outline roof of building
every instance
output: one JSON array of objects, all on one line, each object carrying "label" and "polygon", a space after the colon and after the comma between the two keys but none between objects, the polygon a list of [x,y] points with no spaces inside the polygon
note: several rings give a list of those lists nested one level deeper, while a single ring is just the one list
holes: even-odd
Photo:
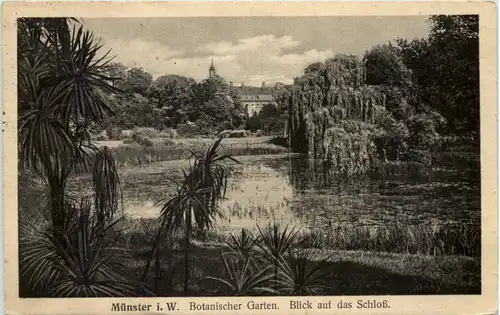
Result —
[{"label": "roof of building", "polygon": [[273,101],[274,99],[273,95],[271,94],[240,94],[239,96],[242,101]]},{"label": "roof of building", "polygon": [[[290,88],[284,84],[279,82],[272,86],[265,86],[265,81],[261,87],[249,86],[245,86],[243,81],[240,86],[234,86],[231,81],[232,88],[229,86],[223,90],[220,94],[228,94],[242,98],[242,96],[259,96],[258,100],[256,98],[255,101],[264,100],[270,101],[279,99],[285,96],[290,94]],[[212,58],[209,69],[209,73],[210,77],[214,76],[216,71]],[[252,99],[247,99],[248,100],[254,100]]]},{"label": "roof of building", "polygon": [[233,86],[231,93],[239,96],[248,95],[259,96],[259,100],[262,96],[263,98],[268,97],[276,99],[282,96],[290,93],[290,91],[284,87],[278,88],[274,87],[267,87],[261,88],[263,87],[245,86],[244,87],[238,86]]}]

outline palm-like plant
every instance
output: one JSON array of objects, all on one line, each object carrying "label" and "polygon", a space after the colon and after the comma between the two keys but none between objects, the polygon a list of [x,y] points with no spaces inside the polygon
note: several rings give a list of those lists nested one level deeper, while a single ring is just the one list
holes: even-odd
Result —
[{"label": "palm-like plant", "polygon": [[[208,211],[212,212],[216,210],[218,201],[224,198],[225,196],[227,185],[227,180],[232,169],[224,162],[231,161],[236,163],[240,163],[229,154],[223,155],[220,152],[221,144],[223,137],[221,137],[211,145],[210,145],[204,154],[200,154],[190,151],[191,154],[187,160],[194,159],[194,166],[192,169],[192,175],[195,177],[201,188],[208,188],[208,191],[203,194],[203,203],[208,209]],[[203,228],[203,225],[198,225],[202,228]]]},{"label": "palm-like plant", "polygon": [[19,140],[20,166],[34,170],[47,181],[50,193],[52,225],[60,230],[65,219],[64,195],[67,180],[71,172],[89,169],[93,154],[98,150],[90,141],[86,130],[94,123],[98,122],[113,112],[105,97],[105,93],[118,92],[109,82],[114,79],[104,75],[108,65],[107,54],[102,57],[98,57],[101,46],[95,40],[92,33],[83,30],[83,26],[76,27],[77,20],[62,18],[50,18],[46,19],[20,19],[18,31],[18,78]]},{"label": "palm-like plant", "polygon": [[65,232],[57,238],[49,225],[42,220],[33,224],[22,222],[21,227],[22,231],[20,240],[21,254],[21,275],[27,277],[29,274],[28,285],[43,292],[48,292],[49,296],[64,297],[131,296],[135,293],[134,286],[127,281],[123,271],[127,251],[117,245],[119,234],[115,228],[117,221],[103,227],[91,210],[91,203],[86,199],[77,204],[66,204],[68,219],[65,223]]},{"label": "palm-like plant", "polygon": [[[185,248],[184,271],[184,293],[187,294],[189,277],[189,253],[190,239],[193,228],[193,222],[198,229],[203,230],[208,229],[212,227],[216,218],[222,215],[217,206],[218,201],[224,198],[230,169],[225,163],[228,159],[229,160],[239,163],[229,155],[220,155],[218,151],[222,138],[220,138],[214,144],[209,147],[204,155],[199,155],[193,152],[190,158],[194,158],[194,162],[190,166],[188,171],[183,170],[183,181],[177,184],[178,190],[175,197],[167,200],[163,200],[158,203],[162,205],[160,214],[161,228],[157,235],[160,235],[162,227],[171,232],[184,228],[184,244]],[[159,238],[158,236],[154,248]],[[145,268],[150,268],[148,264]]]},{"label": "palm-like plant", "polygon": [[300,230],[293,228],[289,228],[287,225],[282,231],[280,225],[275,223],[270,224],[264,229],[262,229],[258,226],[261,240],[258,245],[260,249],[264,252],[264,259],[273,264],[274,266],[274,279],[277,280],[278,274],[278,263],[279,259],[287,254],[293,248],[296,243]]},{"label": "palm-like plant", "polygon": [[279,224],[273,223],[268,225],[265,229],[262,229],[258,226],[261,241],[259,244],[259,246],[269,259],[269,260],[273,260],[280,257],[285,255],[293,246],[297,241],[300,230],[295,228],[289,228],[289,226],[285,226],[282,230]]},{"label": "palm-like plant", "polygon": [[[76,226],[75,215],[66,197],[66,183],[71,173],[90,170],[94,159],[94,188],[96,209],[101,217],[111,218],[117,208],[119,183],[116,169],[111,156],[105,148],[101,151],[91,143],[88,130],[94,124],[113,112],[105,94],[119,92],[111,83],[115,79],[105,75],[109,62],[108,53],[99,58],[101,47],[90,32],[84,30],[77,20],[65,18],[26,18],[18,21],[18,127],[20,168],[33,171],[47,182],[49,199],[48,206],[51,219],[51,227],[38,236],[39,246],[27,248],[28,254],[23,253],[28,268],[35,266],[32,277],[42,280],[59,279],[58,285],[52,286],[51,295],[80,295],[84,296],[111,295],[114,290],[126,289],[113,274],[113,267],[102,251],[111,251],[113,247],[107,248],[105,235],[110,229],[105,226],[103,220],[99,218],[99,234],[95,229],[93,215],[82,211],[78,218],[80,225]],[[37,258],[51,260],[54,268],[49,268],[48,260],[37,262]],[[20,229],[20,234],[25,233],[27,229]],[[60,279],[67,279],[62,285]]]},{"label": "palm-like plant", "polygon": [[95,205],[99,222],[104,222],[105,218],[111,219],[117,212],[119,206],[118,202],[122,196],[120,189],[120,180],[117,171],[116,165],[110,150],[106,147],[104,147],[97,152],[93,168],[93,186],[95,194]]},{"label": "palm-like plant", "polygon": [[230,239],[225,241],[228,247],[235,253],[242,257],[250,257],[253,252],[255,248],[260,242],[260,236],[255,237],[247,229],[243,228],[238,236],[230,235]]},{"label": "palm-like plant", "polygon": [[239,257],[236,259],[227,259],[221,252],[220,256],[227,274],[228,278],[215,277],[209,276],[205,278],[217,281],[219,283],[228,287],[234,295],[239,296],[259,295],[263,293],[276,293],[270,286],[268,282],[274,276],[269,273],[270,265],[259,268],[252,268],[251,259],[249,256],[243,257]]},{"label": "palm-like plant", "polygon": [[277,258],[278,273],[278,277],[275,284],[278,291],[285,295],[297,295],[301,296],[318,294],[326,288],[325,283],[325,276],[323,272],[331,256],[319,260],[313,250],[299,247],[293,250],[287,258],[281,256]]}]

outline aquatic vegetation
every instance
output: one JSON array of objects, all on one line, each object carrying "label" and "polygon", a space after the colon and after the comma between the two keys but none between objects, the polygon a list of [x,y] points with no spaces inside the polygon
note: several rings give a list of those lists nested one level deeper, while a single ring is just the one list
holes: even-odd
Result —
[{"label": "aquatic vegetation", "polygon": [[[340,181],[334,177],[327,178],[328,173],[323,173],[321,167],[311,167],[304,157],[297,156],[290,160],[280,157],[269,157],[264,160],[245,159],[244,165],[234,165],[234,174],[228,181],[227,200],[223,200],[219,207],[225,218],[217,218],[213,231],[198,240],[220,242],[228,239],[228,235],[239,233],[242,227],[254,234],[259,234],[257,226],[264,226],[273,221],[283,226],[287,225],[299,228],[306,234],[310,229],[316,241],[310,242],[313,247],[395,252],[436,255],[478,255],[480,246],[480,212],[479,181],[470,182],[466,174],[450,173],[445,170],[437,170],[416,180],[408,181],[408,174],[394,175],[387,173],[384,178],[352,178],[348,181]],[[154,200],[172,197],[176,187],[164,178],[180,180],[179,164],[173,163],[154,169],[155,173],[125,171],[121,177],[126,215],[135,218],[156,218],[160,210],[154,207]],[[75,187],[75,191],[82,192],[90,182],[90,177],[87,184],[82,183]],[[431,238],[432,228],[437,222],[440,233]],[[270,163],[276,163],[277,170],[267,167]],[[451,245],[446,247],[441,244],[441,240]]]},{"label": "aquatic vegetation", "polygon": [[434,225],[426,224],[413,225],[407,224],[396,224],[384,226],[360,226],[356,224],[339,226],[329,229],[314,229],[309,232],[308,246],[321,249],[326,248],[334,249],[391,252],[409,254],[415,254],[436,256],[441,255],[462,255],[479,257],[481,253],[481,232],[479,226],[467,224]]},{"label": "aquatic vegetation", "polygon": [[[134,166],[145,166],[164,161],[181,160],[188,158],[192,152],[204,152],[211,145],[205,141],[197,141],[176,142],[174,144],[169,140],[165,140],[164,142],[157,145],[146,146],[134,145],[119,146],[111,149],[115,158],[116,162],[119,167]],[[223,154],[230,154],[233,156],[241,156],[271,154],[282,154],[290,151],[286,148],[280,146],[263,142],[259,143],[249,143],[244,141],[241,143],[226,143],[222,145],[220,149]]]}]

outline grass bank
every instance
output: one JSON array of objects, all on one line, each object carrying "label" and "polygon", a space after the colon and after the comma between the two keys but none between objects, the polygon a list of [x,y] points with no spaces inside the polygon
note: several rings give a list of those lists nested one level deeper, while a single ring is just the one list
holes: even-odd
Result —
[{"label": "grass bank", "polygon": [[[481,294],[480,270],[480,258],[454,255],[438,256],[403,254],[382,252],[364,251],[330,250],[318,249],[318,259],[329,258],[320,273],[327,285],[320,295],[388,295],[441,294]],[[220,296],[231,295],[227,288],[212,280],[205,278],[209,276],[228,277],[224,272],[224,266],[218,254],[230,251],[224,243],[207,241],[194,241],[190,250],[190,296]],[[162,296],[182,296],[183,282],[182,272],[184,249],[179,245],[180,239],[167,252],[160,263],[162,271],[158,272],[149,271],[150,287],[155,287],[156,294]],[[138,279],[142,274],[150,249],[149,243],[141,240],[146,234],[141,235],[136,232],[127,236],[131,246],[131,259],[127,266],[129,274]],[[306,262],[314,267],[315,260]],[[164,277],[156,277],[159,273]]]},{"label": "grass bank", "polygon": [[[313,295],[409,295],[432,294],[481,294],[480,257],[471,257],[456,255],[421,255],[367,251],[331,250],[332,249],[310,249],[314,255],[304,261],[303,270],[313,270],[321,261],[321,268],[315,275],[324,284],[319,292]],[[225,243],[202,239],[198,236],[192,240],[189,250],[189,296],[227,296],[234,295],[234,291],[221,283],[207,277],[229,278],[220,253],[230,254],[232,250]],[[158,247],[161,253],[154,260],[152,266],[147,274],[145,286],[150,289],[146,295],[165,296],[184,296],[183,285],[184,248],[181,234],[171,238],[163,237]],[[129,282],[139,284],[149,257],[157,226],[153,220],[124,221],[116,227],[119,229],[126,228],[117,246],[128,249],[123,257],[123,270]],[[22,297],[41,297],[26,283],[26,277],[22,277],[20,287]],[[298,239],[296,244],[305,248],[309,246]],[[139,293],[133,296],[143,296]]]},{"label": "grass bank", "polygon": [[[213,139],[181,139],[169,140],[169,143],[158,142],[153,145],[149,146],[140,145],[135,143],[128,145],[117,145],[114,141],[111,148],[116,162],[119,167],[134,166],[145,166],[159,162],[165,161],[180,160],[188,158],[192,152],[204,152],[213,143]],[[225,139],[221,146],[220,154],[230,154],[233,156],[245,156],[275,154],[281,154],[290,152],[288,148],[276,144],[270,143],[270,137],[257,137],[251,138]],[[98,145],[107,145],[106,141],[101,141]]]},{"label": "grass bank", "polygon": [[[468,257],[456,256],[424,256],[380,253],[357,251],[337,251],[330,260],[324,272],[324,276],[330,284],[326,289],[324,295],[408,295],[435,294],[481,294],[480,275],[480,260]],[[195,296],[224,296],[232,294],[216,282],[204,278],[207,276],[214,275],[228,276],[220,273],[224,268],[218,256],[220,251],[225,249],[220,245],[207,246],[207,244],[199,244],[190,251],[191,274],[190,295]],[[179,249],[175,251],[173,257],[175,271],[162,268],[162,274],[175,274],[174,279],[162,279],[158,285],[157,295],[162,296],[182,296],[182,271],[183,251]],[[128,273],[140,278],[145,262],[145,258],[136,256],[134,261],[130,261]],[[154,276],[152,271],[150,279]]]}]

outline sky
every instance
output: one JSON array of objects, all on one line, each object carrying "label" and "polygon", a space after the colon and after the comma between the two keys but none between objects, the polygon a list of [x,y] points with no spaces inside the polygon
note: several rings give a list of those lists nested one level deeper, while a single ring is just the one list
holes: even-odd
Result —
[{"label": "sky", "polygon": [[244,81],[246,85],[260,86],[262,82],[273,84],[278,81],[287,84],[293,82],[293,78],[301,75],[305,67],[314,62],[323,61],[340,53],[352,54],[361,56],[374,45],[387,43],[396,38],[410,39],[427,37],[429,30],[428,16],[333,17],[193,17],[171,18],[129,18],[83,19],[86,29],[92,30],[96,36],[100,38],[105,50],[111,49],[111,54],[116,56],[116,60],[128,67],[141,67],[156,78],[168,74],[177,74],[203,81],[208,75],[208,69],[212,58],[218,74],[237,85]]}]

